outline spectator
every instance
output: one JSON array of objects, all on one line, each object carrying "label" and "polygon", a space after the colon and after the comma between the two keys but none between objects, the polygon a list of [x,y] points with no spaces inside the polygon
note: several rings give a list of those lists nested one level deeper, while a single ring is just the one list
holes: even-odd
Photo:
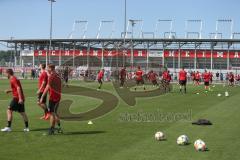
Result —
[{"label": "spectator", "polygon": [[35,76],[35,69],[33,67],[31,70],[31,79],[34,80]]},{"label": "spectator", "polygon": [[21,69],[21,73],[23,80],[25,77],[25,72],[23,68]]},{"label": "spectator", "polygon": [[216,75],[217,80],[219,80],[219,72],[217,72]]},{"label": "spectator", "polygon": [[0,76],[2,76],[3,70],[2,66],[0,69]]},{"label": "spectator", "polygon": [[220,80],[222,83],[223,79],[223,73],[220,73]]}]

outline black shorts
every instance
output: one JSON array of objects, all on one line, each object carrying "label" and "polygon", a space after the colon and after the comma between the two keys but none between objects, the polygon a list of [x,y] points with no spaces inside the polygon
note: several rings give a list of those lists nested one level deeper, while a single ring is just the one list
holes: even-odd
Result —
[{"label": "black shorts", "polygon": [[169,85],[170,81],[166,79],[162,79],[164,80],[162,82],[167,85]]},{"label": "black shorts", "polygon": [[209,82],[204,82],[205,87],[206,86],[209,86]]},{"label": "black shorts", "polygon": [[184,80],[179,80],[179,84],[182,85],[186,85],[186,82],[188,81]]},{"label": "black shorts", "polygon": [[8,108],[12,111],[15,111],[20,113],[25,112],[25,106],[23,102],[23,104],[19,104],[17,99],[15,98],[13,98],[9,105],[10,108]]},{"label": "black shorts", "polygon": [[57,110],[59,106],[59,102],[56,102],[49,100],[49,104],[48,107],[50,112],[53,113],[57,113]]},{"label": "black shorts", "polygon": [[136,80],[136,84],[138,85],[141,84],[139,83],[144,84],[144,80],[142,79],[140,80]]},{"label": "black shorts", "polygon": [[158,84],[157,81],[158,80],[152,80],[152,84],[154,85]]},{"label": "black shorts", "polygon": [[232,84],[234,81],[234,79],[229,79],[229,80]]},{"label": "black shorts", "polygon": [[102,80],[100,79],[98,79],[98,83],[102,84]]},{"label": "black shorts", "polygon": [[[41,91],[38,96],[38,102],[40,102],[40,100],[43,94]],[[47,99],[47,93],[43,98],[43,102],[41,102],[45,104]]]},{"label": "black shorts", "polygon": [[125,81],[127,79],[123,78],[120,78],[120,81]]},{"label": "black shorts", "polygon": [[65,84],[66,83],[68,83],[68,77],[64,77]]},{"label": "black shorts", "polygon": [[120,82],[123,83],[125,82],[125,78],[120,78]]}]

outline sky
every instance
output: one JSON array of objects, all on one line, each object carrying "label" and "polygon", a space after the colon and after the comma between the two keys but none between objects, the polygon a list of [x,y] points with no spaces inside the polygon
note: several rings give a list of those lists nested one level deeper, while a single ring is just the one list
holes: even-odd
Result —
[{"label": "sky", "polygon": [[[155,29],[156,21],[159,19],[174,19],[173,29],[179,38],[184,36],[185,30],[185,21],[188,19],[201,19],[204,21],[203,30],[203,38],[209,38],[209,32],[215,32],[215,24],[217,19],[234,19],[234,32],[240,32],[240,0],[156,0],[127,0],[127,19],[139,19],[143,20],[143,32],[153,32]],[[119,37],[124,28],[124,0],[55,0],[58,1],[53,4],[53,38],[67,38],[71,32],[74,20],[88,20],[88,29],[86,35],[89,38],[95,38],[96,36],[100,20],[114,20],[115,24],[115,31],[113,37]],[[19,39],[49,38],[50,22],[50,3],[46,0],[0,0],[0,39],[8,39],[12,37]],[[223,36],[227,38],[230,28],[228,23],[222,23],[219,27],[220,32],[223,32]],[[161,23],[158,28],[159,36],[163,32],[169,31],[169,23]],[[109,36],[111,26],[105,24],[102,29],[102,33],[99,37]],[[199,27],[198,23],[191,23],[189,31],[193,32],[198,31]],[[73,38],[80,38],[82,33],[80,27],[84,26],[76,26],[79,27],[77,31],[73,33]],[[134,33],[139,33],[140,29],[139,24],[135,24]]]}]

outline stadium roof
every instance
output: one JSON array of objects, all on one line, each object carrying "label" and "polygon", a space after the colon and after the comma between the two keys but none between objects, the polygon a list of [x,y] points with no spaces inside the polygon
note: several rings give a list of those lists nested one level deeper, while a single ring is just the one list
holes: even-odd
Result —
[{"label": "stadium roof", "polygon": [[[227,49],[231,47],[234,49],[239,50],[240,48],[240,39],[185,39],[187,38],[182,39],[178,38],[174,39],[165,38],[161,39],[151,38],[133,38],[135,39],[128,38],[124,40],[123,38],[111,38],[113,39],[107,38],[109,39],[52,39],[51,41],[52,47],[69,48],[77,47],[80,48],[90,47],[105,48],[146,48],[157,49],[161,46],[160,48],[170,48],[174,49],[181,48],[191,48],[193,49],[199,47],[203,48],[208,48],[208,49],[212,47],[217,49]],[[28,48],[37,48],[39,49],[49,47],[50,41],[49,39],[6,39],[4,40],[0,40],[1,43],[7,43],[6,47],[18,49],[19,48],[23,49]]]},{"label": "stadium roof", "polygon": [[[127,37],[126,42],[132,41],[133,40],[135,42],[223,42],[228,43],[226,42],[235,43],[240,43],[240,39],[185,39],[187,38],[180,39],[182,38],[175,39],[161,38],[163,39],[149,38],[136,38],[132,39]],[[66,42],[70,43],[75,42],[121,42],[125,40],[122,38],[115,38],[117,39],[111,38],[107,39],[52,39],[52,42]],[[49,41],[49,39],[12,39],[14,40],[8,39],[2,39],[0,42],[13,43],[23,43],[27,44],[40,43],[48,43]]]}]

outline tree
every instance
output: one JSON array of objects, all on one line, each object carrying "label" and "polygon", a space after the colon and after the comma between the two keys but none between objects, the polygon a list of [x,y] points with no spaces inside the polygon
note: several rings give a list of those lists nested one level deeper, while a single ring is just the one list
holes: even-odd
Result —
[{"label": "tree", "polygon": [[10,62],[13,58],[14,60],[14,56],[13,51],[9,50],[7,51],[0,51],[0,57],[1,61],[3,58],[5,61],[6,62]]},{"label": "tree", "polygon": [[6,66],[6,62],[4,58],[2,58],[0,62],[0,66]]}]

